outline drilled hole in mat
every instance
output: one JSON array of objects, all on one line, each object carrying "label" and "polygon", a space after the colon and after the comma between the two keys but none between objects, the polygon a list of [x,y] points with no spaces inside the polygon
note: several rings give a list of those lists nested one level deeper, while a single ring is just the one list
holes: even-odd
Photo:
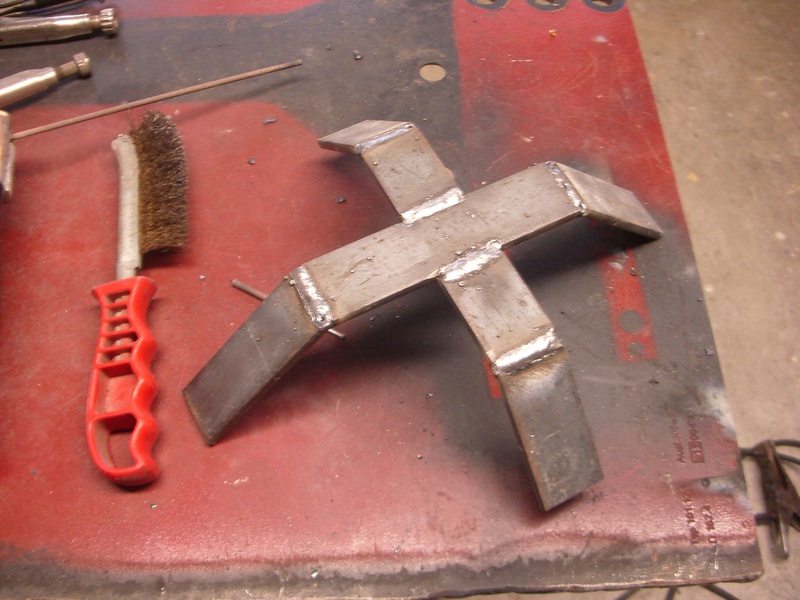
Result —
[{"label": "drilled hole in mat", "polygon": [[479,7],[487,9],[494,10],[502,8],[508,3],[508,0],[467,0],[472,4]]},{"label": "drilled hole in mat", "polygon": [[568,1],[569,0],[527,0],[528,4],[538,9],[546,11],[554,11],[559,10],[565,7]]},{"label": "drilled hole in mat", "polygon": [[422,66],[419,71],[420,76],[426,81],[433,82],[441,81],[447,74],[446,70],[440,65],[436,63],[429,63]]},{"label": "drilled hole in mat", "polygon": [[590,7],[602,12],[614,12],[620,9],[625,4],[625,0],[584,0],[584,3]]}]

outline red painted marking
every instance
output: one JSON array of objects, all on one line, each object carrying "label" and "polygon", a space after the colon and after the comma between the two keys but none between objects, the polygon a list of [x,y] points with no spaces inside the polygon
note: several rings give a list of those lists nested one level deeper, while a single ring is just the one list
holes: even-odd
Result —
[{"label": "red painted marking", "polygon": [[497,378],[493,372],[490,364],[486,358],[484,358],[483,363],[486,373],[490,396],[493,400],[500,400],[504,399],[504,394]]},{"label": "red painted marking", "polygon": [[230,0],[226,2],[220,2],[216,0],[172,0],[168,3],[161,0],[139,0],[138,2],[126,4],[121,13],[123,18],[158,18],[203,16],[283,14],[317,4],[324,0],[271,0],[267,2],[260,0]]},{"label": "red painted marking", "polygon": [[597,261],[603,282],[618,353],[621,360],[625,362],[656,359],[658,355],[651,321],[643,289],[640,283],[635,255],[630,251],[621,251],[615,254],[605,256]]}]

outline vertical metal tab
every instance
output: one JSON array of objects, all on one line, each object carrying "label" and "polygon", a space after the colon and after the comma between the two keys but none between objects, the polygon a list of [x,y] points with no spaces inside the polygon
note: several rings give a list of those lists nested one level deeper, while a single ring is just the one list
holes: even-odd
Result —
[{"label": "vertical metal tab", "polygon": [[464,196],[456,184],[452,173],[441,161],[421,131],[411,123],[384,121],[364,121],[318,140],[320,147],[355,154],[360,154],[379,182],[397,211],[406,219],[406,215],[416,215],[415,210],[424,205],[431,207],[438,205],[445,208],[459,201]]}]

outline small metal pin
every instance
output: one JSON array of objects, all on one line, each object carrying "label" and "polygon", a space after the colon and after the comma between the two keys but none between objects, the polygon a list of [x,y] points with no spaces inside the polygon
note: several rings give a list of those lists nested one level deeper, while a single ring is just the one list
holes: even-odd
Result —
[{"label": "small metal pin", "polygon": [[[237,279],[233,279],[230,284],[235,288],[246,293],[251,296],[261,301],[266,299],[268,295]],[[340,339],[345,339],[346,335],[335,329],[331,328],[326,330],[326,332]]]},{"label": "small metal pin", "polygon": [[261,301],[265,300],[268,295],[237,279],[233,279],[230,284],[235,288],[246,293],[251,296]]}]

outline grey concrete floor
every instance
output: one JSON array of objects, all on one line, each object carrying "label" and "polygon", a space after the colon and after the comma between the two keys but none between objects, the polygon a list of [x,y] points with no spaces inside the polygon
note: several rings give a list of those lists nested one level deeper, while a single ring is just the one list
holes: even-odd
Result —
[{"label": "grey concrete floor", "polygon": [[[797,273],[800,246],[800,0],[628,0],[656,100],[690,231],[740,446],[749,446],[768,438],[800,438],[800,278]],[[758,528],[765,575],[753,583],[720,585],[741,599],[792,599],[800,597],[800,533],[792,533],[793,556],[785,562],[775,558],[767,530]],[[620,592],[547,595],[550,600],[608,600],[619,597]],[[757,474],[746,468],[750,497],[756,511],[763,507]],[[683,588],[677,598],[711,600],[717,596],[698,588]],[[645,590],[633,595],[636,600],[664,599],[665,590]]]}]

